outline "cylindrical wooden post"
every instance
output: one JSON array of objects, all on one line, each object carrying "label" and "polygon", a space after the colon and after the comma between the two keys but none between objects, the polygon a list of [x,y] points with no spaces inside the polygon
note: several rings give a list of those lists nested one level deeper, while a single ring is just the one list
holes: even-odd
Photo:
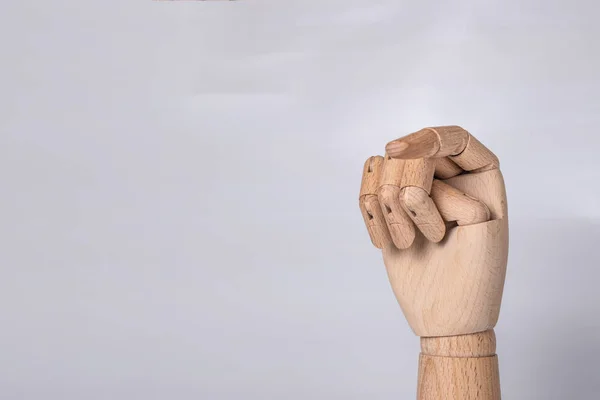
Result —
[{"label": "cylindrical wooden post", "polygon": [[501,400],[500,389],[498,359],[495,353],[496,347],[495,335],[493,329],[484,332],[467,335],[444,337],[421,337],[421,353],[419,361],[419,368],[417,400]]}]

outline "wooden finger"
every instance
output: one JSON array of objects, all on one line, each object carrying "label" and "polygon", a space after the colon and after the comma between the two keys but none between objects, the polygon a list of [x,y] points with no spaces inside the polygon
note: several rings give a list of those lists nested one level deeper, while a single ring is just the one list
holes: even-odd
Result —
[{"label": "wooden finger", "polygon": [[382,170],[383,161],[383,157],[379,156],[373,156],[366,161],[364,166],[362,179],[359,198],[359,204],[361,212],[371,240],[375,247],[382,249],[392,241],[378,200],[377,193]]},{"label": "wooden finger", "polygon": [[378,192],[378,197],[381,207],[383,215],[386,221],[391,238],[395,246],[401,249],[406,249],[413,243],[415,236],[415,229],[414,224],[403,208],[400,201],[401,183],[405,162],[404,160],[391,158],[386,156],[383,163],[383,169]]},{"label": "wooden finger", "polygon": [[394,159],[386,154],[383,159],[381,177],[379,182],[379,186],[389,185],[396,186],[400,187],[405,164],[406,164],[406,161],[401,159]]},{"label": "wooden finger", "polygon": [[366,195],[376,195],[381,175],[384,158],[381,156],[373,156],[366,160],[363,168],[363,172],[360,191],[359,197]]},{"label": "wooden finger", "polygon": [[475,171],[479,172],[487,170],[499,168],[499,161],[497,157],[479,141],[473,136],[469,134],[469,140],[464,150],[460,153],[456,155],[451,155],[449,158],[463,169],[467,171]]},{"label": "wooden finger", "polygon": [[458,126],[443,126],[426,128],[393,141],[387,144],[386,151],[392,158],[413,159],[420,158],[443,157],[458,154],[463,151],[467,144],[469,136],[469,132]]},{"label": "wooden finger", "polygon": [[361,197],[359,201],[360,207],[371,241],[375,247],[382,249],[392,242],[384,216],[378,199],[376,195],[366,195]]},{"label": "wooden finger", "polygon": [[462,169],[447,157],[443,157],[435,159],[435,177],[442,179],[447,179],[459,175],[464,171]]},{"label": "wooden finger", "polygon": [[444,221],[456,221],[458,225],[469,225],[484,222],[490,220],[490,211],[484,203],[445,183],[437,179],[433,181],[430,197],[431,196]]},{"label": "wooden finger", "polygon": [[445,234],[445,224],[436,206],[433,201],[425,190],[419,187],[413,186],[403,187],[401,194],[401,199],[402,205],[409,216],[426,238],[433,242],[438,242],[442,240]]},{"label": "wooden finger", "polygon": [[462,174],[444,181],[446,183],[459,190],[484,203],[490,211],[491,216],[491,220],[507,218],[508,211],[506,193],[503,176],[499,169],[493,169],[488,171],[477,173]]},{"label": "wooden finger", "polygon": [[500,167],[496,156],[472,135],[458,125],[426,128],[391,142],[386,147],[386,151],[392,158],[413,159],[422,157],[429,158],[448,157],[465,171],[481,171]]},{"label": "wooden finger", "polygon": [[401,187],[413,186],[422,188],[428,193],[430,192],[436,164],[435,160],[422,158],[420,159],[414,159],[406,160],[401,181]]},{"label": "wooden finger", "polygon": [[402,206],[411,220],[415,223],[427,239],[434,242],[439,242],[443,237],[445,233],[445,225],[433,201],[429,196],[432,184],[436,162],[432,159],[426,159],[423,158],[406,160],[402,176],[401,188],[402,188],[400,197]]}]

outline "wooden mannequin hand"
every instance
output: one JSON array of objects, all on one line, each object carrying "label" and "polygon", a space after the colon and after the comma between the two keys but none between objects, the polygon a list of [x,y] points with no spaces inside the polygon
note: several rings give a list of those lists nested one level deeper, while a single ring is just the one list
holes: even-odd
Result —
[{"label": "wooden mannequin hand", "polygon": [[360,194],[360,208],[373,244],[383,250],[383,258],[393,291],[412,329],[421,339],[417,400],[500,400],[500,388],[495,335],[492,329],[498,320],[506,269],[508,246],[508,227],[505,189],[497,157],[458,125],[425,129],[389,143],[386,147],[386,155],[371,157],[365,164]]},{"label": "wooden mannequin hand", "polygon": [[377,156],[369,158],[365,164],[360,195],[360,207],[373,244],[383,250],[383,258],[393,291],[413,331],[420,337],[454,336],[486,331],[494,327],[498,319],[506,269],[508,246],[508,227],[505,189],[497,157],[467,132],[456,125],[424,129],[387,144],[385,157]]}]

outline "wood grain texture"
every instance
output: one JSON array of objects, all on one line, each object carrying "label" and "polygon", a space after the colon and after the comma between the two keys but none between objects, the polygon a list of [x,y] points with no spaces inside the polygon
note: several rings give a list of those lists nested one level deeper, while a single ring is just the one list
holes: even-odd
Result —
[{"label": "wood grain texture", "polygon": [[421,354],[419,360],[417,400],[501,400],[498,360],[497,356],[470,358],[438,357]]},{"label": "wood grain texture", "polygon": [[427,337],[421,338],[421,353],[419,361],[418,392],[417,400],[437,400],[441,399],[454,400],[495,400],[500,399],[500,387],[497,358],[495,354],[496,348],[496,338],[493,329],[487,331],[464,335],[445,337]]},{"label": "wood grain texture", "polygon": [[425,190],[419,187],[413,186],[408,186],[401,189],[401,201],[403,208],[422,233],[428,240],[436,243],[440,241],[444,238],[445,230],[445,224],[436,206],[433,201]]},{"label": "wood grain texture", "polygon": [[483,357],[495,355],[496,351],[496,338],[494,330],[491,329],[486,331],[472,334],[443,337],[423,337],[420,339],[421,345],[421,350],[422,354],[433,356],[452,357]]},{"label": "wood grain texture", "polygon": [[432,185],[436,163],[434,159],[422,159],[406,160],[403,171],[401,182],[402,191],[400,197],[403,208],[408,216],[416,225],[427,239],[436,242],[438,242],[443,239],[445,232],[445,225],[441,216],[436,206],[433,201],[429,196]]},{"label": "wood grain texture", "polygon": [[470,135],[469,140],[464,150],[460,154],[451,156],[450,159],[463,169],[467,171],[481,170],[499,168],[499,161],[497,157],[478,140],[474,136]]},{"label": "wood grain texture", "polygon": [[443,157],[458,154],[464,150],[468,142],[470,134],[460,126],[452,125],[450,126],[442,126],[427,128],[433,131],[438,135],[439,141],[439,149],[435,156],[436,157]]},{"label": "wood grain texture", "polygon": [[401,159],[395,159],[390,157],[386,154],[383,159],[381,177],[379,182],[379,186],[390,185],[400,187],[406,161]]},{"label": "wood grain texture", "polygon": [[490,220],[490,212],[488,208],[484,203],[453,187],[437,179],[433,181],[431,193],[431,197],[435,203],[442,217],[446,221],[456,221],[458,225],[469,225],[484,222]]},{"label": "wood grain texture", "polygon": [[435,172],[435,176],[440,179],[447,179],[459,175],[464,171],[461,168],[447,157],[436,158]]},{"label": "wood grain texture", "polygon": [[403,174],[405,164],[405,160],[398,159],[394,159],[386,155],[384,158],[379,188],[377,192],[383,215],[386,221],[390,235],[395,246],[401,249],[407,248],[413,243],[415,236],[415,229],[414,224],[402,206],[400,197],[401,187],[401,181]]},{"label": "wood grain texture", "polygon": [[363,169],[362,179],[359,194],[359,198],[365,195],[376,195],[379,184],[382,171],[383,164],[384,158],[381,156],[373,156],[366,160]]},{"label": "wood grain texture", "polygon": [[377,248],[382,249],[392,241],[390,235],[377,195],[364,195],[359,200],[360,209],[372,243]]},{"label": "wood grain texture", "polygon": [[507,206],[506,193],[502,174],[498,168],[483,172],[461,175],[445,180],[444,182],[478,200],[484,203],[490,211],[490,219],[507,219]]},{"label": "wood grain texture", "polygon": [[384,158],[381,156],[372,156],[364,163],[361,185],[359,195],[359,206],[372,243],[376,247],[382,249],[392,241],[387,226],[377,195],[377,191],[381,177]]},{"label": "wood grain texture", "polygon": [[438,243],[433,243],[417,232],[413,246],[401,251],[392,245],[383,249],[384,261],[393,291],[412,329],[419,336],[452,336],[480,332],[493,328],[498,320],[506,270],[508,251],[508,225],[505,190],[502,175],[499,170],[492,170],[481,173],[460,175],[446,181],[467,194],[482,201],[490,211],[491,221],[450,229],[443,240]]},{"label": "wood grain texture", "polygon": [[429,194],[430,192],[436,165],[435,161],[431,159],[417,159],[413,160],[407,160],[404,165],[401,181],[401,187],[415,186],[424,189]]},{"label": "wood grain texture", "polygon": [[414,240],[416,233],[414,224],[412,220],[407,214],[401,202],[401,191],[400,187],[391,185],[384,185],[379,188],[378,196],[382,212],[386,222],[392,240],[395,246],[400,249],[405,249],[411,246]]},{"label": "wood grain texture", "polygon": [[360,196],[361,210],[374,245],[383,249],[383,258],[392,289],[412,329],[421,339],[421,352],[419,364],[418,400],[500,400],[500,388],[494,329],[499,316],[508,256],[508,220],[505,188],[497,157],[467,131],[458,126],[428,127],[387,144],[385,158],[372,157],[365,165]]},{"label": "wood grain texture", "polygon": [[464,150],[470,136],[468,132],[459,126],[441,126],[426,128],[390,142],[386,146],[386,152],[393,158],[410,159],[442,157],[459,154]]},{"label": "wood grain texture", "polygon": [[386,153],[390,155],[393,158],[410,159],[427,158],[432,157],[439,151],[439,138],[436,132],[430,129],[426,128],[410,134],[401,138],[388,143],[386,146]]}]

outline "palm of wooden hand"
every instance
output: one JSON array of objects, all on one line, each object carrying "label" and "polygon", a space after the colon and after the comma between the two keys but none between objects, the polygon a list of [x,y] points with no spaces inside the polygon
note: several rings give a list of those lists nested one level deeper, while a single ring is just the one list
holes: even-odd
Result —
[{"label": "palm of wooden hand", "polygon": [[508,230],[506,200],[503,180],[496,157],[472,136],[460,127],[428,128],[388,144],[386,157],[371,157],[365,164],[360,199],[361,210],[374,245],[383,249],[383,258],[393,291],[413,331],[419,336],[451,336],[485,331],[494,327],[498,319],[506,269],[508,246]]}]

